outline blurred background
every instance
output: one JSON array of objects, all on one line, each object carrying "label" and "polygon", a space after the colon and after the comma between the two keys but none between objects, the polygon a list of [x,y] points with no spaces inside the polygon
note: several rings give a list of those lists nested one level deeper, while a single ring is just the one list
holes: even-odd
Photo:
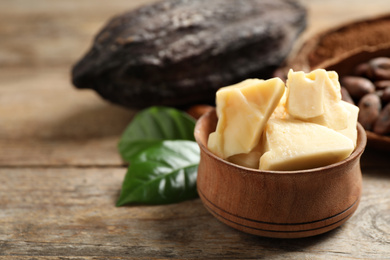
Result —
[{"label": "blurred background", "polygon": [[[113,0],[109,1],[97,0],[93,1],[85,0],[54,1],[50,0],[0,0],[0,148],[0,165],[58,165],[77,164],[116,165],[122,163],[116,152],[116,140],[134,114],[131,110],[116,106],[103,100],[92,90],[76,90],[70,82],[70,71],[73,64],[86,53],[96,34],[107,22],[113,16],[154,1],[144,0]],[[308,10],[308,27],[296,44],[297,47],[305,39],[325,29],[357,19],[362,19],[390,12],[390,6],[387,0],[356,1],[320,0],[301,0]]]},{"label": "blurred background", "polygon": [[[101,0],[92,1],[88,0],[51,1],[47,0],[0,0],[0,68],[9,67],[49,67],[70,66],[86,52],[90,45],[94,36],[111,17],[147,3],[157,2],[153,0],[134,0],[130,1],[118,0],[105,1]],[[318,0],[300,0],[309,10],[308,20],[309,24],[304,37],[333,26],[356,19],[360,19],[383,13],[388,13],[390,9],[389,1],[383,0],[361,1],[347,0],[342,1],[332,0],[324,1]]]}]

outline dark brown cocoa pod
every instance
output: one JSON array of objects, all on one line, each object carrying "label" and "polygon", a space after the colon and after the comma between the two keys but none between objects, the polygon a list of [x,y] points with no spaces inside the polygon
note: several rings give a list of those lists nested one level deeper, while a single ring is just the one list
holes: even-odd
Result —
[{"label": "dark brown cocoa pod", "polygon": [[132,108],[140,108],[152,105],[184,106],[201,103],[214,103],[216,90],[221,87],[235,83],[250,77],[266,78],[271,77],[273,72],[284,60],[289,53],[295,40],[306,26],[306,11],[299,3],[289,0],[248,0],[244,1],[230,0],[164,0],[115,17],[98,33],[91,49],[72,69],[72,81],[77,88],[90,88],[95,90],[103,97],[113,102]]},{"label": "dark brown cocoa pod", "polygon": [[390,134],[390,103],[388,104],[387,104],[381,112],[376,122],[375,123],[373,130],[376,133],[381,135]]},{"label": "dark brown cocoa pod", "polygon": [[373,92],[362,97],[358,104],[359,109],[360,109],[358,117],[358,120],[363,127],[367,130],[371,130],[378,117],[381,110],[381,101],[379,97],[375,94]]},{"label": "dark brown cocoa pod", "polygon": [[346,89],[345,87],[341,87],[341,92],[342,100],[343,100],[349,103],[354,104],[355,104],[352,98],[349,93]]},{"label": "dark brown cocoa pod", "polygon": [[345,76],[341,78],[341,85],[347,89],[352,98],[356,99],[360,99],[362,97],[367,94],[372,93],[375,91],[375,87],[373,83],[369,80],[365,78],[356,76]]},{"label": "dark brown cocoa pod", "polygon": [[390,80],[390,58],[384,57],[379,57],[371,60],[369,62],[370,69],[372,72],[374,79],[379,80]]}]

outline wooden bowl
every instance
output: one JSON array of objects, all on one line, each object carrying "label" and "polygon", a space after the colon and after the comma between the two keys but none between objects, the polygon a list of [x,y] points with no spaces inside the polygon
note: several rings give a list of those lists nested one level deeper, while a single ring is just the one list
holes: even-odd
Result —
[{"label": "wooden bowl", "polygon": [[197,122],[195,129],[195,137],[201,149],[201,158],[198,170],[197,187],[199,195],[205,207],[220,221],[234,228],[247,233],[268,237],[285,238],[295,238],[313,236],[329,231],[339,226],[348,220],[357,208],[361,197],[362,181],[360,166],[360,159],[366,144],[365,130],[358,124],[358,134],[357,147],[349,157],[341,162],[327,166],[308,170],[294,171],[264,171],[242,167],[228,162],[217,157],[207,149],[207,142],[209,134],[215,130],[217,122],[216,110],[212,110],[201,117]]}]

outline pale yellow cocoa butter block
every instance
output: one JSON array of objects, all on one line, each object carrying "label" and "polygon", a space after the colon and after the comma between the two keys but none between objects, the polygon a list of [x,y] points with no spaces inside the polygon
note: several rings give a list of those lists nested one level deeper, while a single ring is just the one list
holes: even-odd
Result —
[{"label": "pale yellow cocoa butter block", "polygon": [[262,142],[259,142],[257,146],[256,146],[248,153],[242,153],[230,156],[226,160],[235,164],[249,168],[258,169],[259,167],[259,162],[260,158],[263,153],[263,147]]},{"label": "pale yellow cocoa butter block", "polygon": [[341,161],[349,156],[354,149],[354,145],[351,139],[340,133],[334,130],[321,125],[292,119],[276,119],[269,119],[264,135],[264,152],[260,159],[259,169],[264,170],[273,170],[280,171],[309,169],[324,166]]},{"label": "pale yellow cocoa butter block", "polygon": [[340,86],[336,72],[319,69],[309,73],[289,71],[286,92],[283,82],[276,78],[269,80],[250,79],[228,87],[222,88],[218,91],[216,100],[217,106],[218,123],[216,131],[209,135],[208,147],[216,155],[238,165],[265,170],[295,170],[306,169],[328,165],[342,160],[348,157],[356,146],[357,134],[356,126],[359,108],[341,100]]},{"label": "pale yellow cocoa butter block", "polygon": [[286,82],[287,88],[287,98],[286,107],[288,114],[299,119],[306,119],[320,116],[324,114],[324,109],[323,105],[324,101],[324,80],[321,74],[317,76],[317,75],[313,73],[306,74],[302,71],[294,72],[291,69],[288,74],[288,78]]},{"label": "pale yellow cocoa butter block", "polygon": [[218,156],[224,159],[237,154],[248,153],[252,151],[259,143],[264,128],[269,118],[281,99],[285,90],[285,86],[282,80],[278,78],[274,78],[265,81],[257,79],[249,79],[237,84],[219,89],[216,94],[216,101],[218,121],[216,131],[209,135],[208,144],[209,150]]},{"label": "pale yellow cocoa butter block", "polygon": [[297,119],[322,125],[335,130],[340,130],[348,128],[347,120],[348,121],[349,112],[342,103],[341,100],[340,84],[338,80],[338,74],[333,71],[327,71],[322,69],[318,69],[306,74],[302,71],[296,72],[290,70],[288,74],[287,87],[287,100],[286,105],[287,113]]},{"label": "pale yellow cocoa butter block", "polygon": [[354,105],[344,101],[341,101],[341,104],[348,110],[349,114],[347,120],[347,126],[346,128],[341,130],[336,130],[340,133],[351,139],[353,141],[354,147],[356,147],[357,141],[357,125],[359,109],[358,107]]}]

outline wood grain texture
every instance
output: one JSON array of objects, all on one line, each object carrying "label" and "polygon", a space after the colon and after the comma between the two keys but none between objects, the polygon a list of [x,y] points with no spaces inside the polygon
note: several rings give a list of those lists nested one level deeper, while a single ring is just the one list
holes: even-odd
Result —
[{"label": "wood grain texture", "polygon": [[90,1],[86,0],[76,1],[58,1],[36,0],[34,1],[22,0],[15,1],[11,0],[2,0],[0,3],[0,34],[4,40],[0,41],[0,66],[19,67],[36,67],[69,66],[73,63],[85,52],[92,43],[92,39],[100,28],[107,22],[110,17],[125,11],[157,0],[134,0],[130,1],[122,0],[114,0],[109,2],[102,0]]},{"label": "wood grain texture", "polygon": [[[276,259],[388,259],[390,251],[390,174],[388,158],[390,154],[369,149],[362,156],[363,195],[356,213],[340,228],[316,237],[290,240],[270,239],[241,233],[221,223],[206,211],[199,199],[182,203],[162,206],[137,206],[118,208],[114,207],[126,169],[116,150],[117,140],[135,112],[109,104],[90,91],[76,91],[70,83],[69,73],[70,67],[89,47],[96,32],[113,15],[151,1],[147,0],[120,0],[102,1],[73,0],[65,1],[35,0],[1,0],[0,6],[0,259],[69,259],[73,260],[88,259]],[[302,0],[310,9],[308,30],[305,37],[325,28],[354,19],[390,12],[390,6],[387,0],[355,1],[323,0]]]},{"label": "wood grain texture", "polygon": [[69,75],[62,69],[39,69],[33,70],[20,69],[14,70],[0,71],[0,77],[3,83],[0,87],[0,148],[0,166],[55,165],[121,165],[122,161],[117,152],[116,146],[120,135],[134,115],[134,111],[124,109],[106,102],[90,91],[78,91],[69,84]]},{"label": "wood grain texture", "polygon": [[363,194],[360,206],[348,222],[331,232],[315,237],[290,240],[273,239],[254,236],[237,231],[221,223],[206,211],[199,199],[182,203],[162,206],[137,206],[117,208],[113,206],[119,194],[118,189],[124,176],[124,168],[82,168],[78,169],[60,168],[25,168],[21,169],[0,169],[0,256],[4,259],[30,259],[34,257],[38,259],[58,259],[62,257],[73,259],[90,259],[95,256],[99,259],[124,259],[128,258],[153,259],[169,258],[176,259],[217,259],[261,258],[272,259],[341,259],[346,258],[375,259],[388,257],[390,242],[390,176],[380,171],[367,171],[363,176]]}]

